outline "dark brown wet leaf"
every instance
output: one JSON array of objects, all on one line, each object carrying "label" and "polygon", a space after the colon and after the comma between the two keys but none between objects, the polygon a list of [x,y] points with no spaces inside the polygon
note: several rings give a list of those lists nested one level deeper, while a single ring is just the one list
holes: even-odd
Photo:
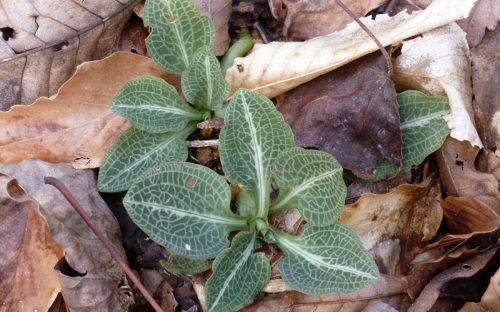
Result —
[{"label": "dark brown wet leaf", "polygon": [[[494,31],[487,31],[483,41],[476,47],[471,50],[472,62],[472,73],[474,100],[473,105],[475,113],[475,123],[480,136],[485,146],[490,149],[500,148],[500,93],[497,89],[500,84],[500,44],[500,26]],[[500,0],[497,7],[500,11]]]},{"label": "dark brown wet leaf", "polygon": [[285,100],[278,106],[278,110],[283,114],[286,121],[292,128],[297,144],[304,147],[314,147],[331,153],[340,163],[343,167],[352,171],[357,175],[364,178],[369,178],[377,164],[384,160],[399,165],[401,161],[401,133],[399,123],[399,114],[394,85],[388,76],[385,60],[380,54],[374,53],[309,82],[287,93]]}]

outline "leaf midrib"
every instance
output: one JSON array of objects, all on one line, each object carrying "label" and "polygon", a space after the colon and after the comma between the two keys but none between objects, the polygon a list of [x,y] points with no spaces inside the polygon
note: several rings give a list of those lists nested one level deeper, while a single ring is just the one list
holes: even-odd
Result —
[{"label": "leaf midrib", "polygon": [[414,118],[407,121],[402,122],[400,126],[401,130],[403,130],[409,128],[417,127],[421,127],[425,126],[435,120],[438,121],[443,119],[443,115],[444,115],[443,111],[439,111],[430,114],[422,118]]},{"label": "leaf midrib", "polygon": [[167,211],[182,217],[193,217],[210,222],[211,223],[221,224],[239,227],[246,226],[246,220],[238,220],[210,214],[211,215],[199,213],[192,211],[187,212],[174,206],[167,205],[150,202],[139,201],[131,200],[126,201],[131,204],[141,205],[143,206],[145,205],[154,209],[159,210],[167,210]]},{"label": "leaf midrib", "polygon": [[302,258],[308,262],[316,266],[322,266],[332,270],[338,270],[349,273],[357,275],[363,277],[373,279],[378,278],[370,274],[347,266],[331,264],[327,262],[323,261],[322,256],[315,255],[309,252],[308,252],[306,248],[299,248],[302,247],[306,247],[299,244],[296,244],[283,237],[280,237],[279,242],[281,244],[288,250],[292,251],[295,255]]},{"label": "leaf midrib", "polygon": [[[187,52],[184,45],[184,41],[182,39],[177,22],[171,23],[168,20],[168,16],[166,16],[167,21],[165,22],[172,24],[174,24],[173,27],[177,41],[178,41],[181,52],[183,59],[185,67],[189,66],[189,58],[187,54]],[[173,15],[173,11],[168,0],[163,0],[167,7],[169,12]],[[177,19],[179,17],[173,16]]]},{"label": "leaf midrib", "polygon": [[178,108],[170,106],[166,107],[162,106],[156,106],[145,104],[147,105],[142,105],[139,107],[135,105],[121,104],[116,105],[117,108],[126,108],[130,109],[137,110],[138,108],[152,111],[159,111],[167,113],[171,113],[175,115],[191,117],[198,117],[196,118],[203,116],[203,112],[185,110]]}]

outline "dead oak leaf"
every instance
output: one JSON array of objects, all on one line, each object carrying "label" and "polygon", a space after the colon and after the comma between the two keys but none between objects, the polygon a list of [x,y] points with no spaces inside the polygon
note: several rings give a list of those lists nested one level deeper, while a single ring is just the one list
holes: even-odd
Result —
[{"label": "dead oak leaf", "polygon": [[8,176],[0,174],[0,291],[0,311],[47,311],[55,299],[61,288],[57,271],[53,269],[56,264],[64,255],[63,249],[52,238],[45,220],[39,213],[37,203],[26,195],[23,189],[19,187],[16,181]]},{"label": "dead oak leaf", "polygon": [[71,163],[78,168],[93,168],[98,167],[102,158],[107,150],[130,125],[126,120],[112,113],[108,107],[112,98],[124,83],[132,78],[143,75],[155,75],[166,79],[178,84],[178,78],[168,75],[162,70],[149,58],[126,52],[119,52],[99,61],[88,62],[78,67],[76,73],[62,86],[57,95],[50,98],[40,98],[29,106],[19,105],[13,107],[7,112],[0,112],[0,163],[19,162],[28,158],[34,158],[54,163],[65,162]]},{"label": "dead oak leaf", "polygon": [[385,60],[381,55],[373,54],[351,63],[331,73],[324,75],[289,92],[283,102],[277,107],[291,127],[297,144],[304,147],[314,147],[328,152],[334,156],[344,168],[351,170],[357,175],[364,178],[369,178],[377,164],[385,160],[399,166],[402,158],[401,151],[401,135],[398,106],[394,86],[387,73],[387,68]]}]

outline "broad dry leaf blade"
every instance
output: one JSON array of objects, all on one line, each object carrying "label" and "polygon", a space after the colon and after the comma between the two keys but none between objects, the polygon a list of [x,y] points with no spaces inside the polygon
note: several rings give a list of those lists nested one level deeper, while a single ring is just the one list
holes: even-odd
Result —
[{"label": "broad dry leaf blade", "polygon": [[37,202],[31,199],[17,183],[17,182],[8,176],[0,174],[0,286],[0,311],[4,312],[17,311],[47,311],[50,307],[61,289],[58,274],[54,267],[59,260],[64,256],[64,251],[52,238],[46,221],[39,213],[39,208]]},{"label": "broad dry leaf blade", "polygon": [[166,74],[149,58],[126,52],[118,52],[103,60],[90,62],[80,65],[71,79],[65,83],[56,96],[49,98],[40,98],[30,106],[17,105],[7,112],[0,112],[0,163],[19,162],[28,158],[34,158],[54,163],[65,162],[72,163],[77,168],[94,168],[99,166],[102,158],[107,150],[130,125],[127,121],[111,112],[108,107],[112,98],[124,83],[132,78],[143,75],[155,75],[178,83],[178,79]]},{"label": "broad dry leaf blade", "polygon": [[[233,66],[226,71],[226,79],[231,85],[234,91],[239,88],[245,88],[254,90],[268,97],[273,97],[315,78],[353,60],[378,49],[377,45],[370,38],[356,23],[351,23],[344,29],[326,36],[319,37],[303,42],[275,42],[263,45],[257,44],[248,56],[236,59]],[[361,20],[374,33],[383,45],[388,45],[399,42],[405,39],[466,17],[476,0],[465,0],[458,2],[451,0],[436,0],[425,10],[411,14],[402,12],[392,17],[385,15],[378,15],[376,21],[368,17]]]}]

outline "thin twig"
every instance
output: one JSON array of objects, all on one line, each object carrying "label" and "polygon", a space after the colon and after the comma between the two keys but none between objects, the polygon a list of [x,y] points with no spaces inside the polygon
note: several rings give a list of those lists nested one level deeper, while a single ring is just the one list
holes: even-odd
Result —
[{"label": "thin twig", "polygon": [[199,140],[187,141],[187,143],[188,147],[192,148],[209,147],[214,147],[219,146],[219,140],[217,139],[213,139],[215,140]]},{"label": "thin twig", "polygon": [[44,182],[53,186],[58,189],[76,211],[82,218],[107,249],[129,278],[136,286],[156,312],[165,312],[156,302],[140,281],[135,275],[125,261],[121,257],[119,253],[113,245],[100,229],[96,226],[66,186],[59,180],[53,177],[45,177]]},{"label": "thin twig", "polygon": [[381,51],[385,58],[388,66],[388,72],[391,77],[393,76],[393,68],[391,58],[390,56],[384,47],[381,43],[376,37],[368,28],[341,0],[335,0],[338,5],[352,18],[356,21],[360,27],[364,30],[377,45]]}]

